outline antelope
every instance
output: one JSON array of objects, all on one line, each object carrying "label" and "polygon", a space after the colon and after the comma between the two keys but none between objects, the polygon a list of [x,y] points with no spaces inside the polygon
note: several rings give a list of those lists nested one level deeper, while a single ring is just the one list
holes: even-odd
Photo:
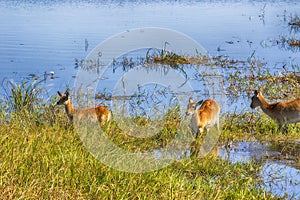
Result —
[{"label": "antelope", "polygon": [[263,111],[266,114],[275,121],[278,125],[278,130],[280,131],[284,125],[291,123],[295,123],[300,122],[300,98],[297,98],[293,100],[286,102],[279,102],[271,104],[267,102],[263,95],[262,95],[260,90],[254,90],[254,95],[251,99],[252,101],[250,107],[253,109],[257,108],[255,107],[260,107]]},{"label": "antelope", "polygon": [[[219,130],[219,119],[220,107],[218,103],[213,99],[209,98],[204,101],[202,100],[198,102],[194,102],[192,98],[189,98],[189,103],[187,107],[186,115],[192,115],[190,127],[192,131],[196,133],[196,137],[197,139],[199,132],[201,135],[206,127],[207,132],[211,126],[216,125],[217,125],[217,129]],[[197,109],[198,105],[199,107],[201,104],[201,107]]]},{"label": "antelope", "polygon": [[103,125],[109,121],[111,120],[111,113],[106,106],[99,106],[92,108],[81,109],[77,109],[73,108],[73,106],[69,97],[69,94],[67,90],[64,95],[62,93],[58,91],[59,92],[57,92],[60,98],[57,102],[56,105],[64,105],[66,113],[70,121],[73,122],[74,114],[75,113],[77,119],[79,120],[83,118],[89,118],[94,121],[99,121],[101,125]]}]

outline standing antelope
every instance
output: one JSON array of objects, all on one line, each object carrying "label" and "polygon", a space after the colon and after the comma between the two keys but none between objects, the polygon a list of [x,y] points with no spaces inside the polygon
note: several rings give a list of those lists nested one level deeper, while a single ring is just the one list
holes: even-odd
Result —
[{"label": "standing antelope", "polygon": [[[218,103],[214,100],[210,98],[204,101],[202,100],[198,102],[193,102],[192,98],[189,98],[189,103],[187,107],[186,115],[192,115],[192,117],[190,127],[194,133],[195,131],[196,133],[196,139],[198,136],[199,131],[201,135],[201,133],[203,133],[205,127],[207,130],[214,125],[217,125],[217,129],[219,130],[219,117],[220,107]],[[200,104],[202,106],[201,107],[197,109],[197,108]]]},{"label": "standing antelope", "polygon": [[106,106],[99,106],[92,108],[81,109],[77,109],[73,108],[73,106],[69,97],[69,94],[67,90],[64,95],[62,93],[58,91],[59,92],[57,92],[60,98],[58,102],[57,101],[57,105],[65,105],[65,110],[68,117],[71,122],[73,122],[74,112],[76,117],[79,120],[83,118],[89,118],[95,121],[96,120],[98,120],[100,123],[102,125],[109,121],[111,118],[111,111],[108,110]]},{"label": "standing antelope", "polygon": [[259,90],[255,90],[254,92],[254,96],[251,98],[252,100],[250,107],[254,109],[259,106],[263,111],[266,114],[270,117],[278,124],[279,128],[279,130],[286,124],[291,123],[295,123],[300,122],[300,98],[295,99],[287,102],[279,102],[271,104],[268,103],[262,95],[260,91]]}]

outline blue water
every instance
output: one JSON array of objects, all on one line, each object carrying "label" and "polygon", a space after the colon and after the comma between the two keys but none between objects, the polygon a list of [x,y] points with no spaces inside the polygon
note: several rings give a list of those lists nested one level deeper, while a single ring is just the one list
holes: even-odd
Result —
[{"label": "blue water", "polygon": [[[264,181],[260,186],[275,195],[289,199],[300,199],[300,171],[298,167],[297,169],[298,164],[293,161],[285,160],[280,158],[280,156],[288,156],[286,155],[281,155],[280,149],[276,150],[270,148],[268,144],[262,144],[254,142],[240,142],[231,149],[229,155],[225,149],[219,149],[219,156],[234,163],[239,162],[247,163],[253,160],[261,162],[264,160],[259,175]],[[276,157],[276,155],[279,159],[266,158],[267,156]]]},{"label": "blue water", "polygon": [[177,2],[167,1],[119,1],[113,2],[99,1],[8,1],[0,0],[0,81],[7,77],[19,80],[31,74],[40,76],[45,72],[54,71],[56,79],[52,82],[56,90],[63,89],[68,85],[72,85],[77,71],[74,69],[75,59],[84,59],[89,52],[98,44],[113,35],[133,28],[152,27],[159,27],[173,29],[188,35],[198,42],[213,56],[226,55],[234,59],[247,59],[255,50],[255,55],[268,63],[268,65],[280,68],[284,64],[299,64],[299,51],[282,50],[277,46],[270,46],[269,40],[278,38],[282,35],[288,36],[295,35],[299,37],[299,33],[292,33],[288,24],[289,16],[300,11],[300,4],[296,1],[265,2],[261,1],[250,2],[246,1],[182,1]]}]

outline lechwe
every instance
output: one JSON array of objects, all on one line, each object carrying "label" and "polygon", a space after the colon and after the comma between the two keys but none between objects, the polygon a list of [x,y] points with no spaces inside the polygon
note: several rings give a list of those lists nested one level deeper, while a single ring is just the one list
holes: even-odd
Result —
[{"label": "lechwe", "polygon": [[265,113],[270,117],[277,123],[279,127],[279,132],[285,124],[291,123],[295,123],[300,122],[300,98],[295,99],[287,102],[276,102],[278,103],[269,104],[262,95],[260,91],[255,89],[254,93],[254,97],[253,95],[252,100],[250,107],[253,109],[259,106],[263,111]]},{"label": "lechwe", "polygon": [[71,122],[73,122],[74,113],[75,115],[77,120],[80,120],[84,118],[89,119],[93,121],[99,121],[101,125],[105,124],[107,122],[111,119],[111,111],[108,110],[106,106],[99,106],[91,108],[81,109],[77,109],[73,108],[73,106],[69,97],[69,94],[67,90],[64,95],[62,93],[58,91],[59,92],[57,92],[60,98],[58,102],[57,101],[57,105],[65,105],[65,110],[67,115]]},{"label": "lechwe", "polygon": [[[210,98],[204,101],[202,100],[198,102],[194,102],[190,97],[189,102],[189,103],[187,107],[186,115],[192,115],[192,117],[190,127],[195,134],[196,132],[196,137],[197,139],[199,133],[203,133],[203,132],[206,127],[207,130],[214,125],[217,125],[217,129],[219,130],[219,119],[220,107],[218,103],[213,99]],[[201,106],[202,107],[198,108],[197,107],[201,105]]]}]

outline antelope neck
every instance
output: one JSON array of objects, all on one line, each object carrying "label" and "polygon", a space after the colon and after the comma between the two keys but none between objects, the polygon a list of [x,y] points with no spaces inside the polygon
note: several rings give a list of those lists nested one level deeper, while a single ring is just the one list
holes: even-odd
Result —
[{"label": "antelope neck", "polygon": [[197,120],[197,121],[200,120],[199,113],[199,109],[196,109],[193,114]]},{"label": "antelope neck", "polygon": [[270,113],[269,107],[270,105],[262,95],[261,96],[260,94],[259,99],[261,103],[261,106],[262,110],[266,113]]},{"label": "antelope neck", "polygon": [[66,112],[70,118],[71,117],[73,116],[73,107],[71,102],[69,100],[67,104],[65,104],[65,108]]}]

